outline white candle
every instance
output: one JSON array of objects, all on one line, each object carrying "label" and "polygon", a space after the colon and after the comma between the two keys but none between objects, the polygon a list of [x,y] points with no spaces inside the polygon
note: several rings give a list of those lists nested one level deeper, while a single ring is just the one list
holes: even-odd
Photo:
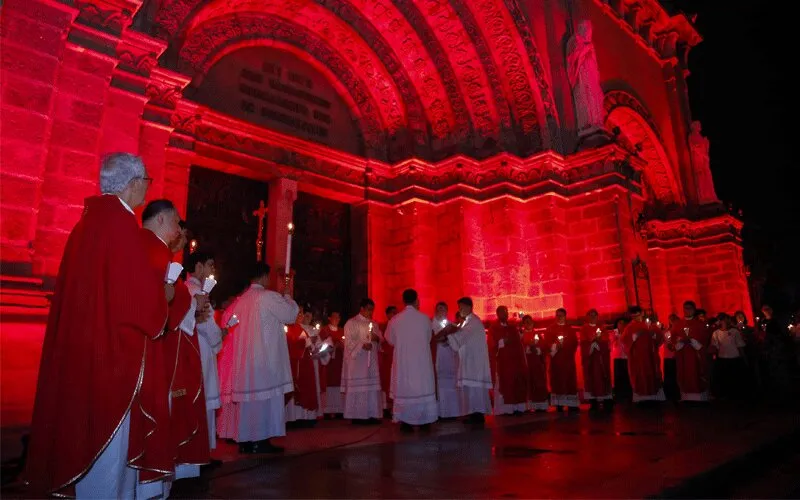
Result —
[{"label": "white candle", "polygon": [[291,250],[293,233],[294,225],[290,222],[287,227],[288,227],[288,232],[286,248],[285,268],[286,276],[289,276],[291,260]]},{"label": "white candle", "polygon": [[319,331],[321,327],[320,323],[318,323],[315,325],[315,329]]},{"label": "white candle", "polygon": [[288,326],[286,325],[284,325],[284,333],[288,333]]},{"label": "white candle", "polygon": [[564,336],[560,335],[558,337],[558,341],[561,343],[563,343],[564,340]]},{"label": "white candle", "polygon": [[539,341],[539,336],[540,335],[536,334],[535,333],[534,338],[535,343],[538,343]]},{"label": "white candle", "polygon": [[597,328],[596,333],[596,337],[600,338],[602,333],[600,328]]},{"label": "white candle", "polygon": [[239,320],[236,314],[233,314],[229,320],[227,326],[229,328],[230,328],[238,324],[239,322]]},{"label": "white candle", "polygon": [[209,275],[204,281],[202,288],[202,292],[206,294],[209,294],[213,289],[217,283],[215,279],[214,275]]}]

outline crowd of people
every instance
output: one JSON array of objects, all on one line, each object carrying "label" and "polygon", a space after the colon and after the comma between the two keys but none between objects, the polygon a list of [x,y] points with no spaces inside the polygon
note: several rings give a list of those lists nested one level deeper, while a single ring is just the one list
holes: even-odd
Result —
[{"label": "crowd of people", "polygon": [[[633,306],[626,317],[606,325],[592,309],[578,326],[562,308],[540,328],[531,316],[518,313],[513,320],[506,307],[497,307],[495,320],[485,322],[475,314],[470,297],[459,298],[451,315],[447,303],[437,303],[432,319],[420,311],[420,296],[411,288],[402,293],[403,308],[386,307],[384,322],[375,319],[375,302],[365,297],[357,314],[342,324],[340,312],[332,311],[317,320],[291,298],[291,279],[270,280],[271,268],[265,263],[255,264],[249,287],[216,312],[208,296],[216,281],[214,255],[198,248],[185,259],[183,280],[175,256],[187,245],[186,229],[171,201],[153,200],[143,209],[140,227],[133,210],[143,204],[150,181],[140,157],[115,153],[103,159],[100,174],[101,195],[88,198],[82,217],[70,235],[58,275],[44,342],[25,477],[34,493],[91,498],[167,498],[173,481],[199,475],[220,438],[238,443],[240,453],[279,453],[284,450],[271,439],[286,434],[286,427],[309,427],[324,419],[348,419],[357,425],[374,425],[389,417],[403,432],[426,431],[435,421],[463,418],[467,424],[481,426],[486,414],[505,415],[536,411],[576,411],[587,400],[591,409],[610,409],[621,399],[649,405],[667,399],[704,402],[711,396],[736,399],[760,388],[781,395],[795,361],[791,339],[797,325],[780,326],[767,306],[753,329],[742,312],[709,320],[690,300],[665,326]],[[279,291],[269,288],[277,280]]]}]

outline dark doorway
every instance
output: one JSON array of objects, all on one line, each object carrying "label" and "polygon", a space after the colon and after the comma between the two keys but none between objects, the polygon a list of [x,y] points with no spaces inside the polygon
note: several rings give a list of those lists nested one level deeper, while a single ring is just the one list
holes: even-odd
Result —
[{"label": "dark doorway", "polygon": [[198,249],[205,249],[214,253],[219,282],[212,292],[211,297],[217,306],[245,289],[248,284],[256,262],[256,246],[259,218],[254,212],[262,201],[267,205],[268,183],[194,166],[190,169],[186,222]]},{"label": "dark doorway", "polygon": [[296,228],[292,251],[292,266],[296,271],[294,291],[297,302],[310,308],[316,320],[322,322],[329,312],[336,310],[341,313],[343,318],[347,318],[354,312],[350,310],[352,279],[351,250],[350,239],[351,207],[347,204],[301,192],[299,192],[294,207],[293,218]]}]

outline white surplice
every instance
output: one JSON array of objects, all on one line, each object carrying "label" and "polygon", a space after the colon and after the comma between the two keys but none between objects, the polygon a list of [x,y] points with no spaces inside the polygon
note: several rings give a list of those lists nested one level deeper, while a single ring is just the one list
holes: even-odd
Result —
[{"label": "white surplice", "polygon": [[[201,356],[206,404],[210,449],[216,448],[216,431],[215,410],[221,406],[217,361],[217,355],[222,347],[222,330],[216,322],[213,306],[208,319],[201,323],[196,323],[196,330],[198,334],[198,342]],[[192,276],[185,282],[192,296],[202,293],[202,284],[199,279]]]},{"label": "white surplice", "polygon": [[393,421],[414,425],[422,425],[432,423],[438,419],[438,407],[436,397],[435,379],[431,354],[430,344],[432,333],[428,317],[411,306],[407,306],[404,310],[391,319],[387,327],[386,341],[394,347],[390,396],[393,400]]},{"label": "white surplice", "polygon": [[[437,388],[438,410],[440,418],[454,418],[462,416],[460,390],[457,386],[458,364],[458,352],[451,348],[448,341],[436,343],[436,355],[435,372]],[[447,323],[446,318],[432,318],[430,326],[434,335],[442,330]]]},{"label": "white surplice", "polygon": [[466,318],[460,330],[448,336],[448,343],[452,349],[458,352],[457,386],[461,393],[461,415],[476,413],[490,414],[492,410],[489,391],[492,387],[491,373],[485,327],[478,316],[473,313]]},{"label": "white surplice", "polygon": [[380,338],[381,334],[377,323],[358,314],[346,323],[344,328],[345,342],[345,353],[343,361],[343,368],[341,392],[344,393],[344,417],[350,419],[358,419],[381,418],[383,414],[383,396],[380,383],[378,342],[372,342],[372,350],[368,351],[362,348],[369,337],[369,325],[372,324],[372,332]]},{"label": "white surplice", "polygon": [[220,361],[220,380],[222,409],[218,429],[220,437],[233,439],[240,442],[258,441],[285,434],[284,395],[294,390],[288,347],[284,326],[296,320],[299,307],[289,296],[265,289],[257,284],[253,284],[226,312],[223,321],[236,313],[240,323],[225,344]]}]

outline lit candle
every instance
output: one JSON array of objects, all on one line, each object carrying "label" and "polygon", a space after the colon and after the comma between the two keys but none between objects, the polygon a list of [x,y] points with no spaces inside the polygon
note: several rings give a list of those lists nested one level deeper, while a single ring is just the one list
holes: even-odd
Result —
[{"label": "lit candle", "polygon": [[539,341],[539,336],[540,335],[536,334],[535,333],[534,338],[535,343],[538,343]]},{"label": "lit candle", "polygon": [[563,335],[559,335],[558,337],[558,341],[561,343],[563,343],[564,340],[564,336]]},{"label": "lit candle", "polygon": [[319,331],[321,327],[320,323],[316,323],[315,328],[315,329]]},{"label": "lit candle", "polygon": [[659,321],[658,320],[656,324],[657,326],[657,327],[661,328],[662,326],[661,322]]},{"label": "lit candle", "polygon": [[291,250],[293,233],[294,227],[293,223],[290,222],[287,227],[288,227],[288,232],[286,248],[285,269],[287,280],[288,281],[290,271],[291,257]]},{"label": "lit candle", "polygon": [[215,279],[214,275],[209,275],[204,281],[202,288],[202,292],[205,294],[209,294],[217,283]]},{"label": "lit candle", "polygon": [[596,331],[596,337],[599,338],[600,338],[602,333],[600,328],[597,328]]},{"label": "lit candle", "polygon": [[284,333],[288,333],[288,325],[284,325]]},{"label": "lit candle", "polygon": [[646,320],[646,324],[649,326],[651,322],[650,318],[647,318]]},{"label": "lit candle", "polygon": [[[368,332],[367,343],[371,343],[372,341],[373,322],[370,322],[368,328]],[[368,358],[368,367],[371,367],[371,362],[372,358],[371,354],[371,350],[367,352]]]},{"label": "lit candle", "polygon": [[687,327],[685,327],[684,330],[684,332],[687,338],[691,337],[690,336],[690,329]]},{"label": "lit candle", "polygon": [[239,322],[239,320],[236,314],[233,314],[229,320],[227,324],[227,327],[230,328],[238,324]]}]

